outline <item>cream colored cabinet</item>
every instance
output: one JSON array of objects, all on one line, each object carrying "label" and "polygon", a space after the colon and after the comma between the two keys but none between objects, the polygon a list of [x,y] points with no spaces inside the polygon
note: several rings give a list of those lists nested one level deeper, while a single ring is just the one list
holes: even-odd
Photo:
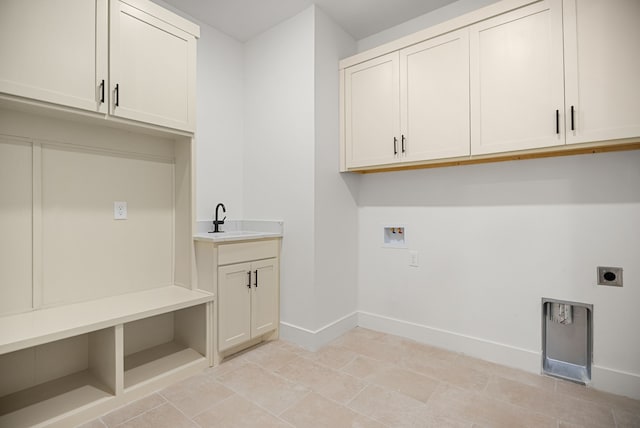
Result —
[{"label": "cream colored cabinet", "polygon": [[112,99],[110,113],[115,116],[172,128],[191,131],[195,131],[195,90],[196,38],[179,27],[187,28],[193,25],[173,15],[172,20],[165,19],[166,11],[149,4],[131,0],[123,1],[112,0],[110,19],[110,76]]},{"label": "cream colored cabinet", "polygon": [[636,0],[617,0],[604,2],[600,0],[564,0],[564,32],[566,103],[565,120],[567,144],[640,137],[640,41],[640,2]]},{"label": "cream colored cabinet", "polygon": [[379,165],[397,162],[401,153],[400,128],[399,67],[399,55],[397,51],[349,68],[345,72],[344,94],[345,98],[345,116],[346,162],[348,167],[354,168],[373,165]]},{"label": "cream colored cabinet", "polygon": [[191,132],[195,131],[196,38],[199,34],[199,27],[147,0],[63,0],[56,2],[37,0],[27,2],[16,0],[3,0],[0,12],[0,93],[58,105],[101,113],[120,118]]},{"label": "cream colored cabinet", "polygon": [[275,258],[265,260],[224,266],[218,269],[218,294],[220,301],[218,319],[218,337],[219,351],[222,352],[276,329],[278,322],[278,314],[277,263]]},{"label": "cream colored cabinet", "polygon": [[400,157],[402,161],[420,161],[469,155],[469,60],[468,29],[462,29],[409,47],[400,51],[400,116],[401,120],[400,141]]},{"label": "cream colored cabinet", "polygon": [[545,0],[481,22],[470,27],[471,105],[471,155],[477,155],[564,145],[564,104],[562,26],[562,0]]},{"label": "cream colored cabinet", "polygon": [[279,332],[279,285],[280,237],[258,239],[225,241],[224,237],[204,235],[195,237],[195,248],[198,288],[212,293],[216,295],[212,345],[213,365],[217,364],[225,357],[264,340],[277,339]]},{"label": "cream colored cabinet", "polygon": [[0,93],[4,93],[85,110],[106,113],[107,71],[107,0],[62,0],[53,2],[46,0],[3,0],[0,6],[0,81]]},{"label": "cream colored cabinet", "polygon": [[345,69],[345,123],[347,155],[347,167],[353,168],[469,155],[469,76],[468,31],[465,29],[435,38]]}]

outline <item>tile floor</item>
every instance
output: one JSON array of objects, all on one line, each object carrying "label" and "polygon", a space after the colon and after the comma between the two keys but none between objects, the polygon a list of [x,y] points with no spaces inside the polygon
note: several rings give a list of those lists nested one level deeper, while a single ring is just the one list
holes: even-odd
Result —
[{"label": "tile floor", "polygon": [[527,373],[370,330],[356,328],[317,352],[310,352],[283,341],[271,342],[257,347],[224,362],[219,366],[166,388],[85,424],[81,428],[142,427],[157,428],[206,427],[363,427],[552,427],[556,428],[593,427],[640,427],[640,401],[600,392],[572,383]]}]

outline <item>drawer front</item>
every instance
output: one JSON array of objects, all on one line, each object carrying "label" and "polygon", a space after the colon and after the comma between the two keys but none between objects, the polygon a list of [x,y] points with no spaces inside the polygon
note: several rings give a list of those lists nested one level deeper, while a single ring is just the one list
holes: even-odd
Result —
[{"label": "drawer front", "polygon": [[247,242],[237,243],[221,244],[218,251],[218,265],[224,265],[262,259],[277,257],[278,253],[279,240],[278,239],[267,240]]}]

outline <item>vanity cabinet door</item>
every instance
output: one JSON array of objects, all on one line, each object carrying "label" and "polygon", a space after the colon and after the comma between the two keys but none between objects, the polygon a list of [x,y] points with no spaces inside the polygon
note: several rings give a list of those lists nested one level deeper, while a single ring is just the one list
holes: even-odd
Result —
[{"label": "vanity cabinet door", "polygon": [[240,263],[219,267],[218,271],[218,348],[221,352],[251,339],[251,306],[252,300],[251,263]]},{"label": "vanity cabinet door", "polygon": [[0,92],[16,96],[79,109],[106,113],[107,81],[107,0],[28,0],[2,0],[0,15]]},{"label": "vanity cabinet door", "polygon": [[278,263],[276,258],[258,261],[252,263],[253,281],[251,320],[251,334],[252,338],[260,336],[277,328],[279,319],[278,314],[279,299],[278,286]]},{"label": "vanity cabinet door", "polygon": [[470,26],[471,108],[471,155],[478,155],[564,145],[564,87],[562,21],[562,5],[560,0],[545,0]]},{"label": "vanity cabinet door", "polygon": [[564,12],[566,111],[567,144],[640,137],[640,41],[640,0],[617,0],[613,1],[591,0],[564,0]]}]

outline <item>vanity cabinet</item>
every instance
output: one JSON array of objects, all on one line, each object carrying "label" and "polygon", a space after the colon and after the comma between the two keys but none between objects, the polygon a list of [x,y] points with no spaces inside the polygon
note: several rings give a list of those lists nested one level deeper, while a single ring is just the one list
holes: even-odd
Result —
[{"label": "vanity cabinet", "polygon": [[42,102],[60,107],[97,113],[110,120],[125,119],[188,132],[195,131],[195,95],[196,39],[199,35],[199,27],[147,0],[64,0],[53,2],[42,0],[29,1],[7,0],[3,2],[0,21],[0,94],[22,100]]},{"label": "vanity cabinet", "polygon": [[280,238],[245,239],[217,242],[215,237],[195,238],[196,262],[199,289],[215,294],[214,317],[213,362],[214,366],[225,357],[264,340],[274,339],[278,337],[279,329],[279,286]]},{"label": "vanity cabinet", "polygon": [[471,101],[471,155],[477,155],[564,145],[564,97],[563,74],[562,19],[562,0],[549,0],[536,3],[476,24],[470,27]]},{"label": "vanity cabinet", "polygon": [[218,297],[220,301],[218,316],[218,352],[223,352],[233,347],[261,336],[277,328],[278,314],[277,264],[275,257],[264,260],[221,266],[218,270]]}]

